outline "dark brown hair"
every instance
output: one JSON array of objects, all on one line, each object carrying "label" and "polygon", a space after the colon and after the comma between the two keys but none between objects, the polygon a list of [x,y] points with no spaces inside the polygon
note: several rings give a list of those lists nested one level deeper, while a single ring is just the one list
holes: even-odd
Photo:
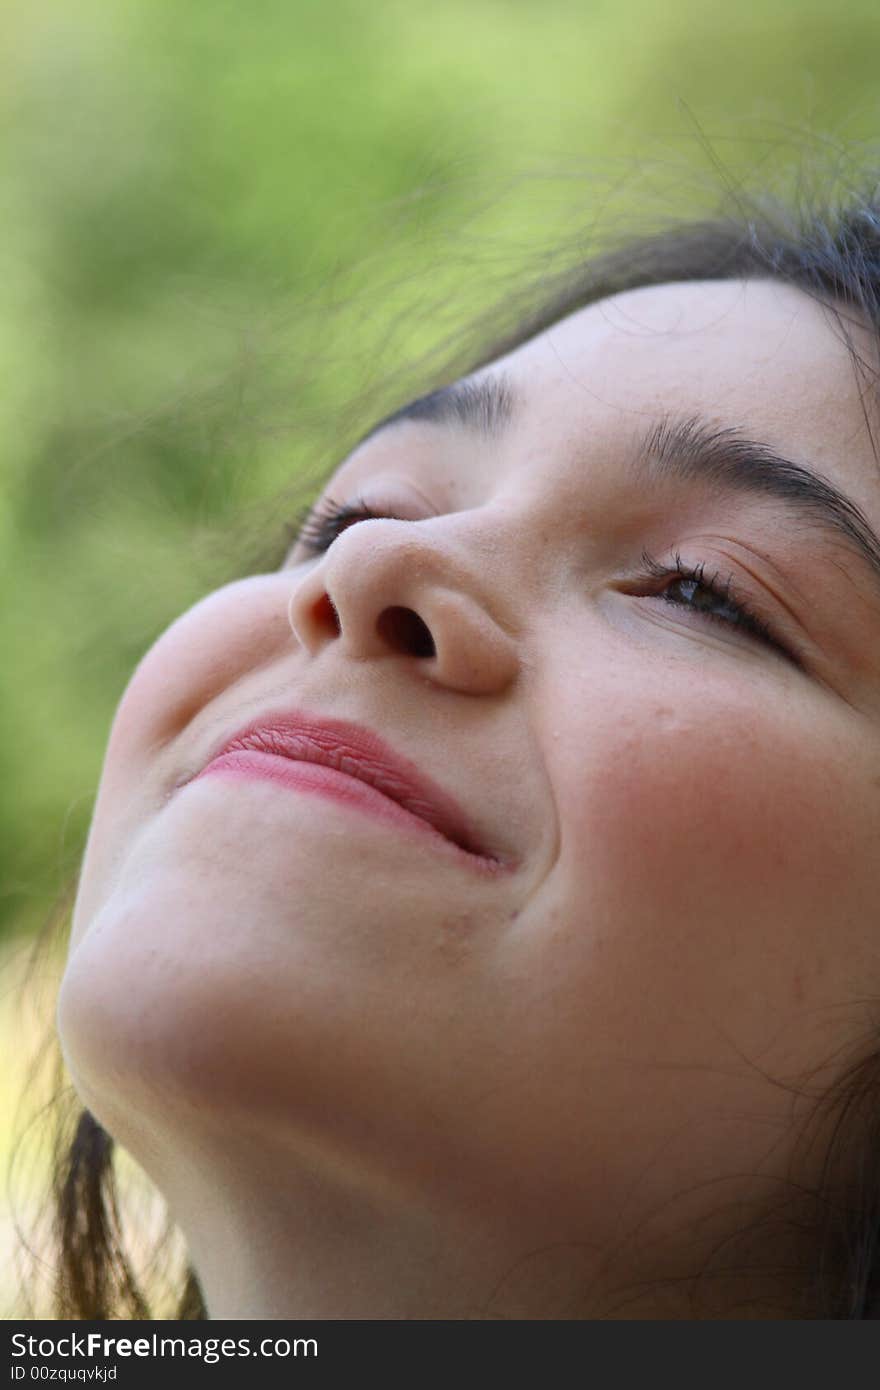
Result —
[{"label": "dark brown hair", "polygon": [[[877,372],[856,351],[847,323],[867,324],[880,339],[880,203],[875,182],[861,178],[862,192],[833,198],[747,196],[732,187],[720,212],[708,219],[667,223],[636,237],[622,237],[590,256],[521,286],[498,307],[473,319],[470,329],[481,346],[456,365],[452,377],[463,375],[496,359],[577,309],[622,291],[661,283],[740,278],[772,278],[796,287],[825,305],[852,353],[854,366],[870,389],[863,394],[867,423]],[[815,1318],[871,1318],[880,1316],[880,1026],[858,1058],[849,1057],[832,1090],[817,1098],[814,1115],[827,1139],[819,1183],[808,1191],[799,1187],[778,1219],[797,1222],[810,1250],[808,1267],[791,1275],[798,1288],[795,1316]],[[59,1065],[53,1199],[56,1258],[54,1306],[56,1318],[156,1317],[126,1253],[114,1175],[114,1140],[88,1111],[79,1107]],[[188,1264],[177,1278],[171,1316],[193,1320],[206,1315],[195,1272]],[[68,926],[76,883],[72,883],[48,928]],[[274,569],[282,555],[277,549],[259,562]],[[451,378],[448,371],[423,384],[427,391]]]}]

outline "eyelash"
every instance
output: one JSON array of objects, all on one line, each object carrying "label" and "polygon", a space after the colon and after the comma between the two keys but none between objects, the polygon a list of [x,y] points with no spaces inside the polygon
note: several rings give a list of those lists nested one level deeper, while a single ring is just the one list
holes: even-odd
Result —
[{"label": "eyelash", "polygon": [[[672,566],[663,565],[643,549],[641,557],[645,578],[695,584],[719,603],[729,608],[735,615],[733,619],[696,608],[689,609],[704,619],[746,632],[752,637],[790,657],[790,653],[775,636],[772,628],[754,611],[749,602],[735,590],[732,576],[723,576],[717,572],[707,579],[705,561],[692,566],[684,561],[678,551],[674,553]],[[320,503],[306,508],[296,522],[288,524],[285,529],[289,540],[313,555],[322,554],[347,526],[361,520],[387,518],[389,513],[371,508],[359,496],[352,503],[340,504],[328,497]],[[673,606],[688,609],[691,605],[679,603]]]},{"label": "eyelash", "polygon": [[287,524],[285,528],[288,539],[312,555],[323,553],[344,528],[346,524],[358,521],[387,517],[387,513],[375,510],[365,504],[362,498],[358,497],[351,504],[339,504],[328,496],[317,504],[306,507],[295,522]]}]

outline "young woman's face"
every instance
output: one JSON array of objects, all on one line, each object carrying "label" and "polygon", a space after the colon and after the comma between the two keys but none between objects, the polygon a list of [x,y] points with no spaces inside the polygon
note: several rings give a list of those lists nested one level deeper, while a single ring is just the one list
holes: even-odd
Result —
[{"label": "young woman's face", "polygon": [[[255,1136],[381,1188],[428,1193],[479,1220],[517,1222],[525,1235],[610,1243],[626,1217],[698,1189],[708,1205],[732,1200],[740,1184],[785,1173],[795,1108],[788,1082],[820,1092],[853,1047],[868,1040],[868,1002],[880,984],[880,594],[877,573],[791,480],[788,499],[744,486],[757,478],[751,453],[715,445],[720,471],[672,426],[700,416],[712,432],[734,427],[826,479],[880,526],[880,483],[850,357],[823,311],[797,291],[769,282],[707,282],[639,289],[581,310],[468,380],[505,386],[501,405],[468,425],[458,416],[402,419],[371,435],[338,469],[325,495],[383,514],[347,526],[323,554],[296,547],[279,571],[232,583],[186,612],[141,661],[114,722],[83,872],[58,1020],[66,1055],[87,1104],[171,1190],[176,1158]],[[315,786],[200,771],[221,743],[264,713],[354,724],[380,738],[461,806],[495,870],[441,838]],[[659,567],[704,566],[702,582],[653,574],[643,552]],[[765,622],[770,638],[742,621],[743,601]],[[705,585],[717,574],[733,591],[713,598]]]}]

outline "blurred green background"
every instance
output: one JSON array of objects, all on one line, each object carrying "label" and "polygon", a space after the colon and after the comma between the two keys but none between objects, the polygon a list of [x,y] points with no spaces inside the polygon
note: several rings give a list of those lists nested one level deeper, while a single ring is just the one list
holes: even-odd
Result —
[{"label": "blurred green background", "polygon": [[283,544],[285,516],[271,499],[305,471],[326,469],[370,420],[351,415],[351,400],[385,390],[389,407],[404,397],[395,377],[530,269],[551,264],[555,246],[576,246],[603,217],[634,228],[653,211],[710,206],[725,183],[770,181],[811,149],[845,169],[851,152],[878,140],[880,11],[875,0],[716,3],[590,0],[372,0],[2,0],[0,22],[0,530],[2,566],[0,718],[0,935],[10,963],[0,978],[0,1034],[8,1048],[0,1084],[0,1135],[6,1135],[30,1025],[7,1022],[19,987],[13,967],[81,857],[112,713],[137,660],[168,622],[214,584],[235,577],[241,526],[256,519],[266,556]]}]

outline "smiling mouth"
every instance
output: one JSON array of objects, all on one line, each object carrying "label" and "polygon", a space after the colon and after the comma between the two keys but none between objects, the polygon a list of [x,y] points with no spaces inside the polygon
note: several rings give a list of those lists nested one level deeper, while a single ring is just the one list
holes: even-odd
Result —
[{"label": "smiling mouth", "polygon": [[465,812],[449,795],[408,760],[399,756],[370,730],[338,720],[319,719],[301,714],[265,714],[218,747],[198,774],[225,771],[287,783],[292,789],[322,791],[339,801],[356,804],[396,820],[398,824],[432,833],[467,857],[471,863],[496,872],[514,867],[514,862],[485,847],[478,840]]},{"label": "smiling mouth", "polygon": [[471,865],[497,870],[500,866],[497,860],[475,853],[372,785],[341,770],[319,763],[289,758],[252,750],[238,750],[223,754],[207,765],[194,781],[218,774],[250,780],[267,780],[296,792],[316,793],[347,808],[354,808],[395,827],[428,839],[458,856],[465,854]]}]

